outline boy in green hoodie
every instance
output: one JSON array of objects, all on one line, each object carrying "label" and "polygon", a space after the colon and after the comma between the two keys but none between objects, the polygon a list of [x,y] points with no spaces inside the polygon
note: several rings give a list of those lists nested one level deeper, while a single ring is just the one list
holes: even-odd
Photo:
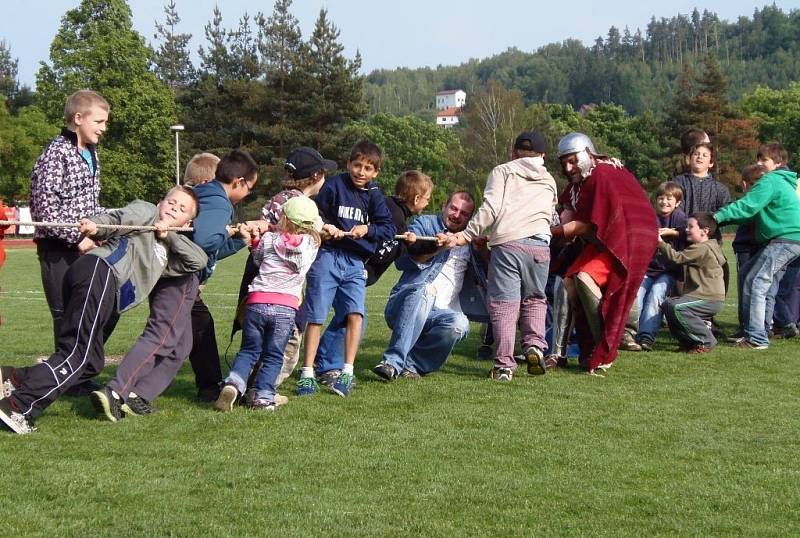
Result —
[{"label": "boy in green hoodie", "polygon": [[797,193],[797,174],[785,168],[778,168],[766,174],[740,199],[715,213],[714,218],[720,226],[731,223],[741,223],[752,219],[755,223],[755,241],[765,246],[742,268],[746,275],[743,286],[742,303],[745,336],[736,342],[735,346],[747,349],[763,350],[768,348],[769,341],[765,323],[767,296],[776,274],[800,256],[800,198]]}]

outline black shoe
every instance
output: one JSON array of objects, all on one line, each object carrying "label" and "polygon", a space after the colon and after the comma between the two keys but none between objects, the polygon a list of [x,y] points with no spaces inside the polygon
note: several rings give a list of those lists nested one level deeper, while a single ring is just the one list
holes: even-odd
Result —
[{"label": "black shoe", "polygon": [[330,388],[334,385],[341,375],[341,370],[337,369],[333,369],[317,374],[317,380],[320,385]]},{"label": "black shoe", "polygon": [[207,387],[198,389],[197,398],[198,400],[206,402],[215,402],[218,398],[221,390],[219,386],[215,385],[216,386]]},{"label": "black shoe", "polygon": [[397,373],[395,369],[385,361],[382,361],[372,368],[372,372],[382,379],[386,381],[392,381],[397,377]]},{"label": "black shoe", "polygon": [[102,386],[99,390],[91,392],[89,396],[94,407],[100,416],[106,418],[112,422],[117,422],[125,417],[124,416],[121,408],[123,401],[119,398],[114,396],[113,392],[108,386]]},{"label": "black shoe", "polygon": [[476,360],[480,360],[482,361],[489,360],[493,360],[494,352],[492,346],[486,344],[482,344],[479,348],[476,355]]},{"label": "black shoe", "polygon": [[421,379],[421,375],[415,371],[407,368],[404,368],[397,377],[410,380],[417,380]]},{"label": "black shoe", "polygon": [[126,415],[139,416],[148,415],[157,412],[157,408],[139,396],[129,396],[124,404],[122,405],[121,409]]},{"label": "black shoe", "polygon": [[64,394],[68,396],[76,397],[80,397],[87,396],[97,391],[101,390],[104,387],[92,380],[88,380],[84,382],[73,386],[72,386],[66,390]]}]

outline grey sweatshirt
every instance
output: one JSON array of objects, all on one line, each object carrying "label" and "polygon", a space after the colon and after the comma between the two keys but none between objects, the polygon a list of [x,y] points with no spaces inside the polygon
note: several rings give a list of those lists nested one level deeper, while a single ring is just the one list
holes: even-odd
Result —
[{"label": "grey sweatshirt", "polygon": [[[134,307],[146,299],[161,276],[173,277],[196,272],[204,268],[207,263],[207,256],[203,250],[188,238],[175,232],[169,232],[164,240],[158,240],[154,231],[127,231],[100,229],[93,239],[101,239],[105,243],[87,253],[102,258],[110,267],[117,280],[117,310],[121,313]],[[136,200],[124,207],[90,217],[92,221],[98,224],[153,225],[158,219],[158,211],[156,205],[140,200]]]},{"label": "grey sweatshirt", "polygon": [[681,251],[674,250],[668,243],[661,241],[658,246],[658,250],[671,262],[685,267],[684,286],[683,295],[713,301],[725,301],[725,292],[722,267],[726,260],[719,244],[716,240],[711,239],[701,243],[690,243],[688,247]]},{"label": "grey sweatshirt", "polygon": [[494,168],[487,178],[483,203],[471,219],[463,233],[468,241],[489,231],[489,246],[498,245],[535,235],[550,237],[550,224],[557,195],[557,188],[554,179],[545,168],[541,157],[526,157],[510,161]]}]

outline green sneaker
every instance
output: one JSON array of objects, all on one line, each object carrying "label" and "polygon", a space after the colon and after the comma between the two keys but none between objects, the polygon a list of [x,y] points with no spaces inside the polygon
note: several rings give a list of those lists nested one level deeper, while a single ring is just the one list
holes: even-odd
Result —
[{"label": "green sneaker", "polygon": [[296,393],[299,396],[306,396],[313,395],[319,392],[319,386],[315,378],[311,377],[301,377],[299,381],[297,386]]},{"label": "green sneaker", "polygon": [[354,375],[343,372],[331,388],[332,391],[339,395],[343,397],[348,397],[352,388],[354,379]]}]

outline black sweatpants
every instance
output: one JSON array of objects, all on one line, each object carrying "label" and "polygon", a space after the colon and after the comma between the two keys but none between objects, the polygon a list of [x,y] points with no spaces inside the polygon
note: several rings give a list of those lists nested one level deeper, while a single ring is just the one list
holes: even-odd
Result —
[{"label": "black sweatpants", "polygon": [[117,369],[114,377],[107,385],[125,401],[132,392],[150,403],[165,390],[174,379],[192,347],[192,333],[191,311],[196,298],[199,280],[196,273],[172,278],[161,278],[149,295],[150,314],[143,332],[123,359]]},{"label": "black sweatpants", "polygon": [[105,327],[114,327],[118,318],[116,307],[116,278],[105,260],[93,255],[84,255],[71,265],[64,276],[63,287],[64,314],[57,337],[56,352],[45,361],[34,366],[15,369],[17,387],[11,397],[16,408],[31,418],[37,416],[71,386],[80,380],[96,376],[104,367],[104,340],[109,334]]},{"label": "black sweatpants", "polygon": [[44,238],[37,240],[37,255],[40,267],[42,284],[45,296],[53,321],[54,346],[57,346],[60,325],[64,315],[65,304],[63,299],[62,286],[65,274],[70,266],[81,257],[76,247],[71,247],[62,241]]},{"label": "black sweatpants", "polygon": [[191,316],[193,344],[189,358],[195,375],[196,385],[199,391],[218,387],[222,380],[220,361],[215,332],[214,320],[208,308],[204,303],[199,292],[192,308]]}]

